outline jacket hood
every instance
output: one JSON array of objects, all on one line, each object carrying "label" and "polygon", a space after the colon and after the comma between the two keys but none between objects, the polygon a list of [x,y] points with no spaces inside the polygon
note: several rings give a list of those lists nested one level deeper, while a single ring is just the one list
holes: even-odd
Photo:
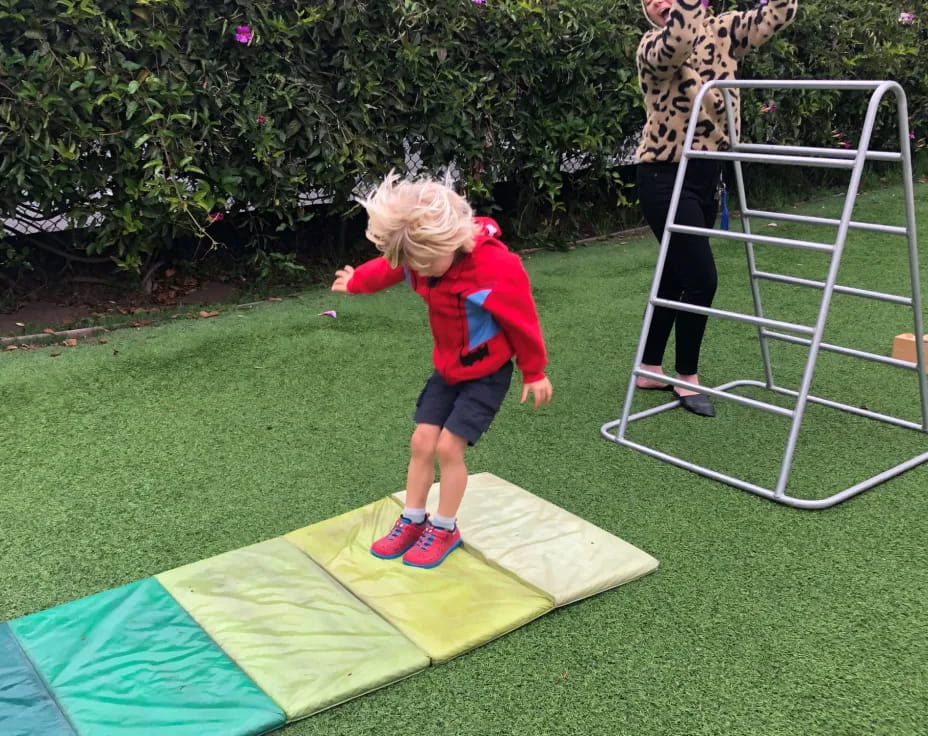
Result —
[{"label": "jacket hood", "polygon": [[501,229],[497,222],[492,218],[483,216],[474,217],[474,221],[480,228],[477,238],[482,237],[499,238],[502,233]]},{"label": "jacket hood", "polygon": [[641,0],[641,6],[643,14],[647,22],[654,28],[660,28],[650,17],[647,12],[645,2],[647,0]]}]

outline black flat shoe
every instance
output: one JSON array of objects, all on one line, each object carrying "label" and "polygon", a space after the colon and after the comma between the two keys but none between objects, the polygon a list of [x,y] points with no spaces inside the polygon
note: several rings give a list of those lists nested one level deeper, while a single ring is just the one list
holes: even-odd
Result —
[{"label": "black flat shoe", "polygon": [[697,415],[707,417],[715,417],[714,406],[706,395],[702,394],[698,394],[681,396],[675,392],[673,393],[680,402],[682,407],[686,410]]}]

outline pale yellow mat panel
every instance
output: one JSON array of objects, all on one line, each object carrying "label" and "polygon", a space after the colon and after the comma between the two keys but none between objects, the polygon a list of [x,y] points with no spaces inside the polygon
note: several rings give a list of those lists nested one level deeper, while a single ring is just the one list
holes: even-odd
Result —
[{"label": "pale yellow mat panel", "polygon": [[[468,485],[458,516],[464,546],[553,597],[558,607],[599,593],[648,574],[658,567],[658,561],[647,553],[575,515],[489,472],[470,475]],[[435,513],[439,499],[438,483],[429,493],[428,511]],[[405,500],[405,491],[394,496],[401,505]]]}]

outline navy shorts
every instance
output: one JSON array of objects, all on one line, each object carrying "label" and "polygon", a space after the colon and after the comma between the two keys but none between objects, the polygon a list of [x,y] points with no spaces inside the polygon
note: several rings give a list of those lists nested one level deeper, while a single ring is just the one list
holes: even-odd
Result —
[{"label": "navy shorts", "polygon": [[511,361],[492,374],[482,378],[450,385],[436,371],[428,380],[417,401],[414,422],[439,426],[466,440],[469,445],[474,445],[487,430],[495,417],[509,389],[514,366]]}]

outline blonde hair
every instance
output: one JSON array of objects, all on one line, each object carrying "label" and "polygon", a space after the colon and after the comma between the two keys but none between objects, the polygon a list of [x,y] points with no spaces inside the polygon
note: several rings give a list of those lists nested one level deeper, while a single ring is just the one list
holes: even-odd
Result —
[{"label": "blonde hair", "polygon": [[367,236],[382,253],[392,267],[405,266],[418,271],[427,270],[436,261],[460,251],[472,251],[478,227],[473,221],[473,210],[467,201],[447,186],[432,180],[411,181],[402,179],[392,171],[375,190],[360,202],[368,214]]}]

